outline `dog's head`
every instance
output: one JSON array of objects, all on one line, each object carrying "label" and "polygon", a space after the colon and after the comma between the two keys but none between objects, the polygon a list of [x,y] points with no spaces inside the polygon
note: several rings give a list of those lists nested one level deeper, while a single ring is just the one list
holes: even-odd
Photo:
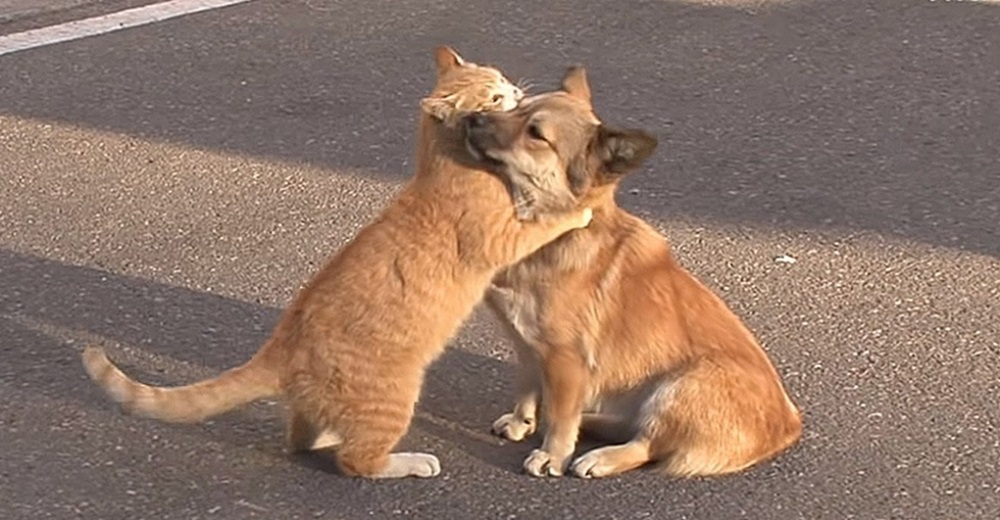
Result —
[{"label": "dog's head", "polygon": [[489,111],[503,111],[513,109],[524,96],[523,91],[511,82],[496,68],[467,62],[450,47],[442,46],[435,49],[437,69],[436,85],[431,95],[421,101],[421,107],[424,112],[450,126],[462,116],[471,113]]},{"label": "dog's head", "polygon": [[641,130],[615,128],[604,124],[595,116],[591,103],[590,90],[583,67],[573,67],[568,70],[562,82],[562,90],[524,98],[513,111],[470,114],[463,119],[467,146],[472,155],[508,178],[523,191],[530,191],[532,186],[547,191],[552,186],[565,185],[580,200],[597,187],[610,186],[611,192],[622,177],[642,165],[656,148],[658,139]]}]

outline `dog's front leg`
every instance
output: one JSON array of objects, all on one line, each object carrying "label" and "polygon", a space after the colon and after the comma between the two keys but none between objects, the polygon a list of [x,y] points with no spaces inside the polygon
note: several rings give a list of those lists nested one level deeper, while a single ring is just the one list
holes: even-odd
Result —
[{"label": "dog's front leg", "polygon": [[[513,342],[518,361],[515,388],[515,404],[512,412],[504,414],[494,421],[491,432],[510,441],[521,441],[535,433],[537,426],[537,410],[541,395],[541,372],[539,354],[529,343],[525,334],[533,331],[526,330],[525,319],[535,320],[535,311],[534,307],[524,308],[525,304],[520,304],[515,291],[509,287],[492,285],[486,294],[486,302],[507,330],[508,335]],[[529,325],[534,326],[534,321]]]},{"label": "dog's front leg", "polygon": [[543,410],[546,432],[542,447],[533,451],[524,462],[523,467],[529,474],[539,477],[563,475],[576,447],[587,388],[588,369],[579,351],[572,349],[559,349],[553,348],[548,351],[543,363]]},{"label": "dog's front leg", "polygon": [[515,391],[515,402],[513,411],[500,416],[492,425],[492,430],[494,434],[511,441],[521,441],[535,433],[537,426],[537,410],[541,396],[541,377],[536,353],[531,350],[523,341],[515,340],[518,361]]}]

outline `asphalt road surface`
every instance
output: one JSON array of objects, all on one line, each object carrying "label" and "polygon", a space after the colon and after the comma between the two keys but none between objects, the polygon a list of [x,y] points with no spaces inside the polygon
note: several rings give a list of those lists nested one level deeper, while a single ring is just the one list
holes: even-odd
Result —
[{"label": "asphalt road surface", "polygon": [[[0,517],[7,519],[611,518],[718,519],[995,519],[1000,511],[1000,87],[1000,6],[971,2],[815,0],[780,2],[400,0],[330,1],[255,1],[114,33],[0,56]],[[670,481],[649,470],[600,481],[533,479],[520,473],[521,459],[539,442],[503,443],[487,434],[490,422],[510,405],[510,349],[487,314],[478,313],[429,375],[415,424],[402,447],[435,452],[445,468],[438,479],[371,482],[343,478],[321,457],[290,457],[282,451],[281,406],[264,402],[201,426],[173,426],[121,415],[85,377],[77,353],[87,341],[102,341],[131,374],[155,383],[190,382],[242,362],[261,344],[282,307],[310,273],[380,209],[410,171],[419,98],[432,86],[431,48],[451,43],[472,61],[494,63],[539,91],[554,87],[566,64],[587,64],[598,111],[607,122],[643,127],[661,136],[661,146],[649,166],[626,181],[621,204],[653,222],[669,237],[683,263],[719,292],[760,336],[806,418],[805,435],[795,449],[744,474],[718,479]],[[69,3],[68,10],[23,10],[0,24],[0,35],[146,2]]]}]

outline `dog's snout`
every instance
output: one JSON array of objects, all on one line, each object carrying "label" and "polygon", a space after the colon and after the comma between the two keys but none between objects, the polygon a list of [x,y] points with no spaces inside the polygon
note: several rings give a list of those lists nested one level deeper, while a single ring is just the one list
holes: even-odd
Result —
[{"label": "dog's snout", "polygon": [[486,125],[487,120],[486,116],[481,113],[471,113],[466,118],[466,124],[468,128],[473,129],[482,127]]}]

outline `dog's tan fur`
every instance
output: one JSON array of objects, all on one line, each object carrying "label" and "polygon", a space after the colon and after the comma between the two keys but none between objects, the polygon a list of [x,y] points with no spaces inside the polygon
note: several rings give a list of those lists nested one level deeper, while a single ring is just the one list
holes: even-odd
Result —
[{"label": "dog's tan fur", "polygon": [[599,124],[590,105],[590,92],[582,69],[573,69],[564,80],[564,92],[527,98],[512,112],[483,115],[469,131],[469,141],[478,154],[502,165],[499,169],[512,178],[550,179],[554,171],[568,177],[586,205],[595,209],[590,227],[572,232],[500,274],[486,300],[508,326],[517,348],[519,368],[515,409],[494,422],[494,432],[516,442],[535,432],[539,404],[547,427],[543,445],[524,461],[525,470],[536,476],[559,476],[566,470],[581,430],[615,444],[588,452],[574,461],[570,470],[580,477],[607,477],[657,460],[674,476],[718,475],[742,470],[795,444],[801,433],[801,419],[766,354],[742,322],[716,295],[676,262],[665,239],[649,225],[615,205],[615,190],[623,174],[639,165],[652,152],[656,141],[640,132],[616,130]]},{"label": "dog's tan fur", "polygon": [[[512,200],[500,178],[471,165],[461,132],[440,121],[453,119],[437,100],[463,100],[454,110],[509,108],[513,102],[494,99],[494,91],[515,92],[498,71],[465,63],[452,50],[443,47],[437,51],[438,81],[422,112],[419,160],[413,179],[375,221],[359,232],[301,291],[284,313],[272,336],[247,363],[210,380],[177,388],[156,388],[133,381],[112,364],[99,347],[86,348],[82,357],[88,373],[114,400],[136,414],[173,422],[197,422],[259,398],[282,395],[292,408],[288,440],[295,451],[336,445],[337,464],[346,474],[377,478],[436,475],[441,469],[435,456],[421,453],[390,453],[409,426],[427,368],[481,299],[496,271],[522,258],[566,232],[589,224],[590,209],[577,209],[526,223],[516,219]],[[477,105],[476,95],[489,94]],[[439,110],[428,114],[427,105]]]}]

